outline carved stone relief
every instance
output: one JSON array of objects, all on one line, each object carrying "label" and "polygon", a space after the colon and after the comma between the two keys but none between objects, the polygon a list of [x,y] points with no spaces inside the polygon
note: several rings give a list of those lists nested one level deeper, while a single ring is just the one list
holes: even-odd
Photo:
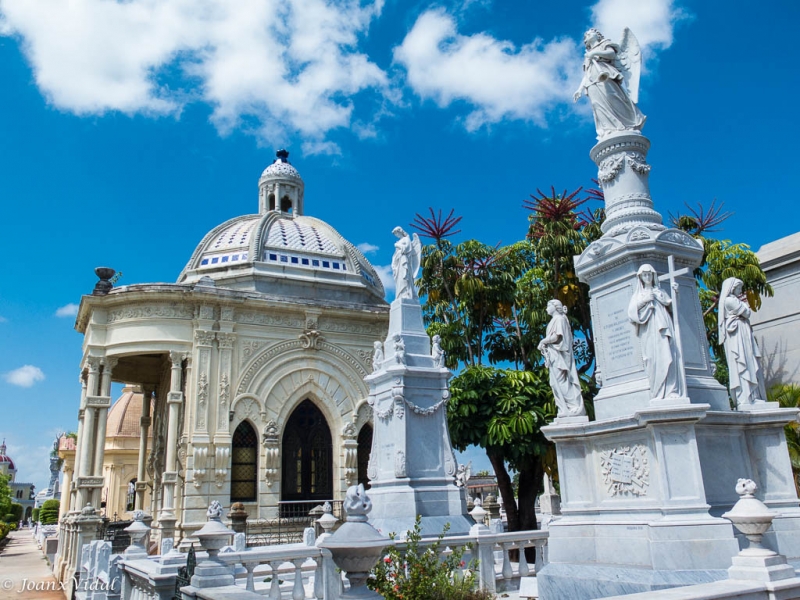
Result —
[{"label": "carved stone relief", "polygon": [[600,452],[601,474],[609,496],[646,496],[649,485],[649,464],[647,447],[641,444],[634,444],[604,450]]}]

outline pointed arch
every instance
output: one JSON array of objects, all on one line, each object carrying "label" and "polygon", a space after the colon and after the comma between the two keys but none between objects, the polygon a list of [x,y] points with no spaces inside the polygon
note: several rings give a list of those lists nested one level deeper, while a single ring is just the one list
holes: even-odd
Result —
[{"label": "pointed arch", "polygon": [[231,502],[252,502],[257,500],[258,474],[258,454],[259,448],[257,431],[248,420],[242,420],[238,425],[233,434],[231,452],[231,479],[230,498]]},{"label": "pointed arch", "polygon": [[319,501],[333,499],[333,449],[331,431],[324,414],[312,400],[305,399],[296,407],[287,420],[283,435],[282,448],[282,472],[281,499],[285,501]]}]

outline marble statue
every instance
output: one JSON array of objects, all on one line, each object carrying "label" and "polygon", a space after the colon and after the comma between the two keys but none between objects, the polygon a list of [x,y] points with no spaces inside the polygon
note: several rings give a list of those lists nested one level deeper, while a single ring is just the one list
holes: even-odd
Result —
[{"label": "marble statue", "polygon": [[742,291],[743,281],[732,276],[723,282],[719,301],[718,324],[719,343],[724,346],[729,372],[729,388],[731,396],[739,407],[766,400],[765,382],[760,362],[761,354],[754,337],[750,322],[751,310],[746,297]]},{"label": "marble statue", "polygon": [[624,29],[622,42],[618,45],[605,38],[597,29],[591,28],[584,35],[585,52],[583,66],[583,77],[579,87],[573,96],[575,101],[585,94],[590,100],[595,122],[598,139],[602,139],[613,133],[623,131],[641,130],[646,118],[637,107],[639,79],[642,61],[640,45],[629,28]]},{"label": "marble statue", "polygon": [[381,341],[375,341],[373,345],[374,349],[372,360],[372,364],[373,372],[377,372],[380,368],[384,360],[384,356],[383,345]]},{"label": "marble statue", "polygon": [[637,289],[629,302],[628,311],[629,320],[634,324],[640,342],[645,368],[649,381],[652,399],[663,399],[681,396],[680,362],[672,317],[669,310],[673,300],[658,286],[658,275],[650,264],[643,264],[637,272]]},{"label": "marble statue", "polygon": [[433,359],[434,367],[439,368],[443,368],[445,365],[445,353],[441,346],[441,338],[438,334],[433,336],[432,341],[432,347],[431,354]]},{"label": "marble statue", "polygon": [[567,309],[558,299],[548,301],[547,308],[547,313],[551,316],[551,320],[547,327],[546,337],[541,340],[538,346],[545,360],[545,365],[549,371],[549,382],[554,395],[558,411],[558,417],[570,417],[586,415],[580,384],[573,353],[573,334],[566,315]]},{"label": "marble statue", "polygon": [[421,241],[416,233],[411,236],[398,226],[393,229],[393,234],[398,238],[392,260],[392,271],[395,282],[396,299],[415,299],[417,295],[414,283],[421,262]]},{"label": "marble statue", "polygon": [[405,350],[405,342],[400,334],[395,334],[393,344],[395,355],[395,359],[398,364],[406,365]]},{"label": "marble statue", "polygon": [[458,487],[462,487],[466,488],[468,484],[469,479],[471,478],[472,462],[470,461],[467,465],[459,464],[457,470],[455,477],[455,482]]}]

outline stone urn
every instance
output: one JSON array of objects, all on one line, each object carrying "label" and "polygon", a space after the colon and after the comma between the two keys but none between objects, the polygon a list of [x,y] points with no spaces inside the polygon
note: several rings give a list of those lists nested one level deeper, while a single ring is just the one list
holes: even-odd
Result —
[{"label": "stone urn", "polygon": [[143,511],[135,511],[133,517],[133,523],[123,530],[130,535],[131,545],[127,547],[124,553],[126,558],[143,557],[147,557],[147,551],[145,545],[145,540],[151,530],[149,526],[144,523],[144,515]]},{"label": "stone urn", "polygon": [[381,534],[367,522],[367,515],[372,507],[362,484],[348,488],[344,506],[346,520],[335,533],[328,536],[320,542],[319,546],[329,550],[336,566],[345,572],[350,584],[350,590],[341,596],[344,599],[381,599],[380,595],[368,589],[366,585],[366,580],[370,571],[378,561],[384,549],[390,542],[389,538]]},{"label": "stone urn", "polygon": [[95,273],[100,280],[96,284],[91,295],[107,295],[113,287],[113,285],[110,280],[116,273],[114,269],[106,267],[95,267]]},{"label": "stone urn", "polygon": [[226,527],[221,521],[223,509],[218,501],[213,501],[207,512],[207,523],[195,535],[199,540],[202,547],[208,554],[208,558],[196,566],[195,572],[191,580],[191,585],[198,588],[215,587],[220,587],[234,584],[234,574],[218,557],[219,551],[225,546],[229,545],[234,532]]},{"label": "stone urn", "polygon": [[730,511],[721,515],[728,520],[742,533],[746,536],[749,542],[749,547],[742,551],[740,555],[765,556],[776,554],[772,551],[762,546],[762,535],[768,530],[777,514],[773,512],[762,502],[755,497],[756,485],[751,479],[739,479],[735,489],[740,498]]}]

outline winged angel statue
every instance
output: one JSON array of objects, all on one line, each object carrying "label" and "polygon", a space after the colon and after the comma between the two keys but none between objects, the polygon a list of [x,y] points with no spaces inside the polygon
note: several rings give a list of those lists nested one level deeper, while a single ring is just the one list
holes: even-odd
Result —
[{"label": "winged angel statue", "polygon": [[413,299],[418,297],[414,283],[421,261],[421,241],[415,232],[412,237],[400,227],[394,227],[393,234],[399,239],[395,244],[395,249],[392,261],[392,270],[395,282],[396,299],[404,298]]},{"label": "winged angel statue", "polygon": [[629,130],[641,130],[646,118],[637,107],[639,82],[642,64],[642,53],[638,41],[629,28],[624,29],[621,44],[616,44],[607,39],[596,29],[592,28],[585,33],[584,42],[586,50],[583,65],[583,76],[580,86],[573,96],[576,102],[584,93],[590,98],[598,139],[601,140],[612,133]]}]

